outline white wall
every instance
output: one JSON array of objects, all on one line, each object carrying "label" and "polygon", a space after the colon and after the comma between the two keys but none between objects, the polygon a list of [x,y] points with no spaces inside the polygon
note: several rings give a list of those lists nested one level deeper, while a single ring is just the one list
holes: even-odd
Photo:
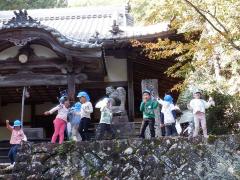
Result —
[{"label": "white wall", "polygon": [[[30,46],[33,50],[35,55],[39,57],[50,58],[56,58],[58,57],[56,53],[52,50],[48,48],[41,45],[30,45]],[[14,46],[13,47],[6,49],[0,53],[0,60],[5,60],[9,58],[13,58],[16,57],[19,51],[19,49],[22,47]]]},{"label": "white wall", "polygon": [[0,54],[0,60],[5,60],[9,58],[13,58],[17,56],[18,52],[18,51],[20,48],[21,47],[16,46],[3,50]]},{"label": "white wall", "polygon": [[30,46],[34,51],[35,55],[39,57],[51,58],[55,58],[53,57],[57,58],[58,57],[56,53],[52,50],[46,47],[39,45],[30,45]]},{"label": "white wall", "polygon": [[121,81],[127,81],[127,60],[125,59],[117,59],[111,56],[106,56],[106,61],[107,75],[106,81],[112,82]]}]

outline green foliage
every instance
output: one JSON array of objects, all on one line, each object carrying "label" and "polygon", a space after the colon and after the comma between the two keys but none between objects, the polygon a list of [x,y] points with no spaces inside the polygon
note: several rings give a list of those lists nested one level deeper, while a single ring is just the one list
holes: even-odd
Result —
[{"label": "green foliage", "polygon": [[210,134],[207,140],[208,143],[211,144],[215,144],[213,143],[217,140],[217,136],[211,135]]},{"label": "green foliage", "polygon": [[57,150],[57,154],[63,157],[67,155],[67,153],[70,153],[75,147],[75,142],[73,141],[65,141],[67,142],[63,142],[63,144],[59,145],[58,149]]},{"label": "green foliage", "polygon": [[209,133],[209,134],[213,134],[217,135],[224,134],[239,133],[240,131],[238,126],[237,128],[237,123],[239,122],[240,116],[240,97],[236,95],[235,96],[225,95],[215,92],[210,95],[213,97],[216,103],[216,105],[207,110],[207,125]]},{"label": "green foliage", "polygon": [[[193,32],[191,33],[186,33],[181,35],[185,37],[180,41],[176,41],[167,39],[158,39],[158,42],[154,43],[138,42],[140,41],[133,40],[132,42],[132,46],[134,47],[138,47],[142,48],[143,53],[141,53],[149,59],[162,61],[160,60],[170,60],[174,58],[176,59],[176,63],[171,66],[165,73],[170,77],[185,79],[194,68],[194,64],[192,61],[198,42],[197,37],[199,36],[199,32]],[[173,88],[172,90],[179,90],[183,88],[185,84],[182,81],[180,84],[176,84]]]},{"label": "green foliage", "polygon": [[[191,49],[194,51],[189,50],[189,54],[192,60],[193,61],[185,61],[187,58],[177,58],[178,62],[165,73],[171,76],[185,76],[185,80],[181,86],[177,84],[177,89],[183,89],[186,84],[199,85],[201,89],[205,89],[210,92],[219,91],[223,94],[235,94],[240,92],[239,84],[240,70],[240,25],[240,0],[234,0],[229,1],[223,0],[165,0],[134,0],[132,1],[135,18],[143,24],[151,24],[163,22],[169,22],[171,29],[175,30],[179,33],[185,33],[198,31],[202,32],[200,39],[194,48]],[[158,52],[154,58],[159,60],[166,55],[164,54],[159,54]]]},{"label": "green foliage", "polygon": [[50,8],[63,7],[67,7],[67,0],[1,0],[0,3],[0,10],[7,10],[24,9],[33,9]]},{"label": "green foliage", "polygon": [[180,94],[177,101],[177,104],[181,110],[189,109],[187,107],[187,103],[188,105],[193,97],[193,95],[192,90],[191,92],[189,88],[185,88]]}]

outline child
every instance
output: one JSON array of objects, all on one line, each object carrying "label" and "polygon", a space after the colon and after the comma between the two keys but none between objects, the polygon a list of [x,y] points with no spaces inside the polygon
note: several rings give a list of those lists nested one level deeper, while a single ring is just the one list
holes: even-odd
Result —
[{"label": "child", "polygon": [[71,116],[70,120],[71,128],[70,133],[71,131],[71,136],[74,141],[81,141],[81,137],[78,131],[79,126],[81,117],[80,114],[81,107],[81,103],[80,102],[76,102],[78,103],[75,103],[73,107],[71,109],[71,113],[70,111]]},{"label": "child", "polygon": [[100,110],[101,112],[101,117],[99,127],[100,127],[99,132],[96,138],[98,140],[102,139],[104,135],[105,132],[109,132],[111,135],[113,140],[114,137],[115,139],[115,134],[111,126],[112,121],[112,117],[111,102],[109,98],[105,98],[104,101],[105,102],[103,106],[102,106]]},{"label": "child", "polygon": [[83,92],[79,92],[77,97],[78,97],[81,104],[81,109],[80,111],[81,119],[79,127],[79,132],[81,136],[83,141],[89,140],[88,139],[88,126],[90,122],[91,118],[91,113],[93,113],[93,108],[91,103],[90,100],[89,96],[86,92],[82,91]]},{"label": "child", "polygon": [[70,103],[66,96],[64,96],[60,98],[60,104],[52,109],[48,111],[47,111],[43,114],[48,115],[52,114],[56,111],[58,111],[58,113],[54,121],[53,120],[54,126],[54,134],[53,134],[51,142],[54,143],[56,143],[56,140],[59,135],[59,144],[62,144],[64,140],[64,132],[66,127],[67,121],[67,116],[69,111]]},{"label": "child", "polygon": [[201,99],[201,93],[200,91],[196,91],[193,96],[195,98],[190,101],[190,103],[189,108],[193,111],[194,119],[194,124],[195,128],[194,130],[193,137],[195,137],[197,136],[199,132],[199,129],[200,123],[203,131],[203,134],[205,138],[208,138],[207,131],[206,123],[205,110],[206,109],[210,107],[212,105],[214,106],[215,104],[212,98],[210,97],[208,102],[204,101],[206,100]]},{"label": "child", "polygon": [[27,139],[21,127],[21,121],[19,120],[15,120],[14,123],[13,127],[9,125],[9,120],[6,120],[6,128],[10,130],[12,134],[11,133],[10,145],[11,143],[11,148],[8,154],[9,157],[11,162],[11,169],[14,166],[16,158],[18,148],[20,147],[22,141],[27,141]]},{"label": "child", "polygon": [[154,111],[158,106],[158,102],[154,100],[151,99],[151,94],[149,90],[145,90],[144,92],[143,90],[142,99],[143,99],[140,106],[140,111],[143,112],[143,121],[140,134],[140,137],[145,138],[145,131],[147,126],[149,125],[151,136],[152,138],[155,137],[155,127],[154,129],[155,121],[155,115]]},{"label": "child", "polygon": [[165,136],[173,136],[177,135],[176,127],[175,126],[175,122],[176,116],[175,107],[173,103],[173,98],[169,95],[165,95],[164,100],[158,98],[158,103],[162,105],[162,109],[161,112],[164,125],[165,129]]}]

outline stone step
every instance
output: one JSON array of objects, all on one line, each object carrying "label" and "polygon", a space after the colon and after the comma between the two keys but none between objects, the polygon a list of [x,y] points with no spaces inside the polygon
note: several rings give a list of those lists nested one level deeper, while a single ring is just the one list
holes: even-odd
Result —
[{"label": "stone step", "polygon": [[9,156],[0,156],[0,163],[9,163],[10,161],[8,157]]},{"label": "stone step", "polygon": [[0,147],[2,148],[6,147],[10,147],[9,140],[3,140],[5,141],[0,141]]},{"label": "stone step", "polygon": [[1,147],[0,150],[0,156],[7,156],[10,149],[10,147]]},{"label": "stone step", "polygon": [[12,174],[13,166],[9,166],[12,164],[9,163],[5,163],[9,165],[5,166],[4,165],[1,169],[0,167],[0,174],[6,174],[4,175],[8,174]]},{"label": "stone step", "polygon": [[18,175],[10,174],[0,174],[0,180],[14,180],[18,179],[17,176]]},{"label": "stone step", "polygon": [[9,163],[0,163],[0,169],[3,169],[9,166],[11,164]]}]

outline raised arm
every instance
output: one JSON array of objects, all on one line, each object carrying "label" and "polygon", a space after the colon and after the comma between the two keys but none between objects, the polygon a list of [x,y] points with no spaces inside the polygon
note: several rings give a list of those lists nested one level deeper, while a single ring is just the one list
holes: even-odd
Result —
[{"label": "raised arm", "polygon": [[215,106],[215,104],[214,100],[210,97],[207,103],[205,100],[203,100],[204,104],[204,105],[206,109],[212,106]]},{"label": "raised arm", "polygon": [[62,105],[59,105],[55,107],[48,111],[44,112],[45,115],[49,115],[52,114],[62,108]]},{"label": "raised arm", "polygon": [[13,128],[10,126],[9,121],[10,120],[6,120],[6,128],[12,132]]},{"label": "raised arm", "polygon": [[161,98],[157,98],[157,102],[162,105],[163,105],[163,100]]}]

